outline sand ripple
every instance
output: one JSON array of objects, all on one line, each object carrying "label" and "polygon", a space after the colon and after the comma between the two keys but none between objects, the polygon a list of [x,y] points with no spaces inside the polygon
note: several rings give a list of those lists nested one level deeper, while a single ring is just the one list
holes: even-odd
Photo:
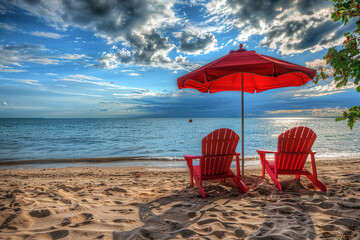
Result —
[{"label": "sand ripple", "polygon": [[197,189],[189,187],[189,178],[187,170],[175,169],[125,168],[82,168],[27,170],[0,170],[0,239],[177,239],[360,239],[360,159],[343,161],[320,161],[318,165],[319,178],[327,185],[328,189],[326,193],[319,191],[307,180],[303,179],[299,182],[291,177],[283,176],[280,181],[284,189],[282,193],[269,181],[260,177],[260,168],[246,170],[247,175],[243,179],[251,191],[245,194],[234,188],[235,184],[230,180],[223,184],[219,182],[204,183],[208,198],[202,199]]}]

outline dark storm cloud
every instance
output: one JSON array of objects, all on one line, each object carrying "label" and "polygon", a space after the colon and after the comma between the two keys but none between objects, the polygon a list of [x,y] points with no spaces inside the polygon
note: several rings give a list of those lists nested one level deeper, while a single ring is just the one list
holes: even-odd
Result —
[{"label": "dark storm cloud", "polygon": [[[311,15],[318,10],[323,8],[330,7],[332,3],[322,0],[259,0],[228,0],[227,2],[232,9],[234,15],[238,18],[238,22],[240,26],[246,25],[250,25],[254,28],[260,28],[260,21],[266,24],[270,24],[283,13],[287,10],[293,8],[297,11],[304,15]],[[286,18],[289,16],[284,16],[282,17]]]},{"label": "dark storm cloud", "polygon": [[327,8],[331,7],[331,2],[322,0],[298,0],[296,4],[296,8],[298,9],[301,14],[311,15],[315,13],[316,11],[317,10],[323,8]]},{"label": "dark storm cloud", "polygon": [[248,24],[255,28],[260,28],[260,22],[264,21],[268,23],[273,21],[275,18],[287,8],[293,5],[293,1],[289,0],[270,0],[272,1],[266,0],[227,0],[230,6],[237,17],[240,24]]},{"label": "dark storm cloud", "polygon": [[[308,19],[304,19],[300,21],[289,21],[281,26],[274,26],[270,28],[266,35],[266,38],[261,42],[261,46],[268,47],[275,43],[284,47],[281,49],[291,53],[295,52],[314,49],[317,47],[330,47],[334,43],[341,42],[344,37],[344,33],[356,28],[354,21],[352,21],[345,27],[339,22],[335,23],[331,20],[325,20],[314,18],[310,18]],[[288,40],[285,43],[284,40]]]},{"label": "dark storm cloud", "polygon": [[300,53],[307,50],[316,51],[341,44],[341,39],[345,29],[341,23],[334,23],[330,18],[329,14],[330,12],[331,2],[320,0],[275,0],[271,1],[263,0],[228,0],[229,7],[231,6],[233,15],[238,18],[234,24],[243,30],[238,37],[244,36],[243,40],[255,34],[265,36],[261,42],[261,46],[279,50],[283,54]]},{"label": "dark storm cloud", "polygon": [[194,34],[192,33],[183,32],[179,34],[178,33],[177,37],[179,40],[179,50],[186,53],[194,53],[205,52],[205,51],[216,43],[216,39],[213,33],[208,33],[201,35]]},{"label": "dark storm cloud", "polygon": [[165,56],[161,54],[157,55],[155,54],[159,51],[163,51],[167,52],[167,51],[172,49],[173,45],[169,43],[169,39],[166,37],[162,37],[157,33],[153,30],[151,34],[143,34],[144,40],[143,42],[137,41],[133,41],[136,42],[136,46],[134,43],[134,46],[136,50],[134,52],[134,63],[137,64],[142,64],[149,65],[151,61],[154,61],[160,63],[168,63],[170,60]]},{"label": "dark storm cloud", "polygon": [[[301,38],[303,40],[298,43],[293,45],[294,50],[295,49],[305,49],[310,48],[315,45],[319,44],[321,40],[322,40],[335,30],[333,29],[338,27],[342,24],[340,23],[334,23],[333,21],[329,20],[322,23],[315,27],[311,27],[307,29],[306,30]],[[343,36],[343,34],[339,34],[341,35],[335,36],[338,38]]]},{"label": "dark storm cloud", "polygon": [[[173,1],[121,0],[104,0],[100,1],[96,0],[55,0],[53,5],[44,0],[31,1],[19,0],[13,4],[24,9],[54,25],[65,27],[72,26],[95,31],[97,36],[104,38],[110,43],[121,42],[132,52],[131,57],[119,54],[112,60],[117,59],[121,63],[132,63],[146,65],[159,64],[170,61],[167,55],[170,50],[174,48],[168,37],[161,36],[160,31],[163,27],[175,25],[177,19],[172,10]],[[101,63],[99,66],[107,66]],[[103,60],[103,56],[100,60]]]},{"label": "dark storm cloud", "polygon": [[174,46],[169,43],[169,39],[166,37],[162,37],[157,33],[153,31],[153,32],[149,34],[137,35],[134,34],[131,38],[133,43],[133,51],[131,52],[125,49],[122,49],[117,52],[113,54],[107,54],[96,60],[100,63],[100,67],[109,68],[114,68],[121,64],[132,64],[148,66],[151,65],[156,66],[160,66],[163,64],[167,64],[172,63],[175,61],[167,57],[167,52],[171,50]]},{"label": "dark storm cloud", "polygon": [[[159,64],[166,63],[170,61],[165,54],[159,54],[159,52],[166,53],[171,50],[174,46],[169,42],[169,38],[163,37],[153,29],[144,27],[149,21],[153,21],[152,16],[153,12],[148,1],[135,1],[131,0],[118,2],[114,0],[100,1],[93,0],[89,1],[75,1],[65,0],[65,10],[64,19],[68,22],[75,23],[96,30],[98,34],[108,39],[108,41],[123,41],[129,44],[132,49],[132,56],[128,54],[123,54],[123,52],[117,52],[115,57],[117,61],[122,64],[130,63],[144,65],[150,65],[154,62]],[[158,10],[162,11],[161,4]]]},{"label": "dark storm cloud", "polygon": [[95,30],[100,34],[108,38],[108,40],[116,40],[119,38],[131,39],[131,34],[134,29],[138,29],[145,23],[150,20],[151,12],[148,4],[146,1],[138,0],[139,1],[125,0],[120,1],[114,0],[99,1],[97,0],[63,0],[64,10],[62,16],[65,22],[76,24],[83,27]]},{"label": "dark storm cloud", "polygon": [[6,14],[9,10],[10,7],[8,3],[4,1],[0,0],[0,13],[1,15]]}]

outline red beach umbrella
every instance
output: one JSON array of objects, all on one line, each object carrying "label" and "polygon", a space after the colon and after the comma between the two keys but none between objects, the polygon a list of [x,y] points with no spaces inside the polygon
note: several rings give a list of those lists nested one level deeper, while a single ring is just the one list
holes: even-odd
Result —
[{"label": "red beach umbrella", "polygon": [[316,70],[308,68],[265,55],[259,54],[254,51],[248,51],[242,48],[242,43],[237,51],[232,50],[226,55],[191,72],[177,79],[178,89],[187,88],[193,88],[205,93],[213,93],[223,91],[241,91],[242,103],[242,163],[242,173],[244,176],[244,97],[243,92],[258,93],[266,90],[285,87],[302,86],[314,78],[316,74]]}]

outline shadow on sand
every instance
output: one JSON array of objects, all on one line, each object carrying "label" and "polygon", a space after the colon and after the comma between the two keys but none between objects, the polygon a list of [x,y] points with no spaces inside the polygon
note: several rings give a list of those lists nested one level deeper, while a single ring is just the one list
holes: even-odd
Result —
[{"label": "shadow on sand", "polygon": [[325,193],[305,189],[297,180],[282,182],[284,189],[280,192],[264,178],[252,176],[248,176],[243,179],[250,191],[244,194],[234,187],[234,183],[230,180],[224,185],[216,184],[205,184],[207,199],[202,199],[196,188],[187,187],[180,191],[176,191],[172,195],[157,199],[148,203],[139,205],[139,217],[143,223],[143,226],[127,231],[113,233],[113,239],[172,239],[176,238],[195,239],[293,239],[316,239],[316,232],[313,221],[309,213],[315,211],[312,206],[303,202],[303,198],[321,202]]}]

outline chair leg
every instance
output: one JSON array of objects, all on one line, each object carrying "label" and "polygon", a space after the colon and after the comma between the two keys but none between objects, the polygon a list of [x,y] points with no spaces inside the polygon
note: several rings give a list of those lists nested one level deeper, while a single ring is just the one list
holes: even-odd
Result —
[{"label": "chair leg", "polygon": [[197,185],[199,191],[203,198],[206,198],[206,194],[205,193],[204,188],[203,188],[201,183],[200,180],[196,174],[194,174],[194,178]]},{"label": "chair leg", "polygon": [[193,181],[194,176],[193,178],[193,172],[194,171],[190,170],[190,186],[193,187],[194,186]]},{"label": "chair leg", "polygon": [[266,166],[262,165],[262,178],[265,178],[265,167]]},{"label": "chair leg", "polygon": [[300,175],[296,175],[296,178],[299,182],[300,180]]},{"label": "chair leg", "polygon": [[245,193],[247,192],[247,189],[245,184],[240,180],[239,179],[239,178],[235,176],[235,177],[232,178],[233,180],[241,191]]},{"label": "chair leg", "polygon": [[317,186],[320,190],[325,192],[326,190],[326,186],[321,182],[312,174],[308,173],[309,174],[305,174],[305,175],[309,180],[313,182],[313,184]]},{"label": "chair leg", "polygon": [[322,191],[326,191],[326,186],[321,182],[317,179],[317,174],[315,160],[315,154],[316,153],[312,152],[311,155],[312,174],[308,173],[304,175],[307,177]]},{"label": "chair leg", "polygon": [[190,186],[193,187],[193,171],[194,173],[193,169],[193,165],[192,160],[191,158],[186,158],[185,156],[185,159],[187,163],[189,169],[190,175]]},{"label": "chair leg", "polygon": [[282,187],[275,174],[268,165],[265,165],[266,170],[268,173],[270,177],[274,183],[275,186],[281,191],[282,191]]}]

